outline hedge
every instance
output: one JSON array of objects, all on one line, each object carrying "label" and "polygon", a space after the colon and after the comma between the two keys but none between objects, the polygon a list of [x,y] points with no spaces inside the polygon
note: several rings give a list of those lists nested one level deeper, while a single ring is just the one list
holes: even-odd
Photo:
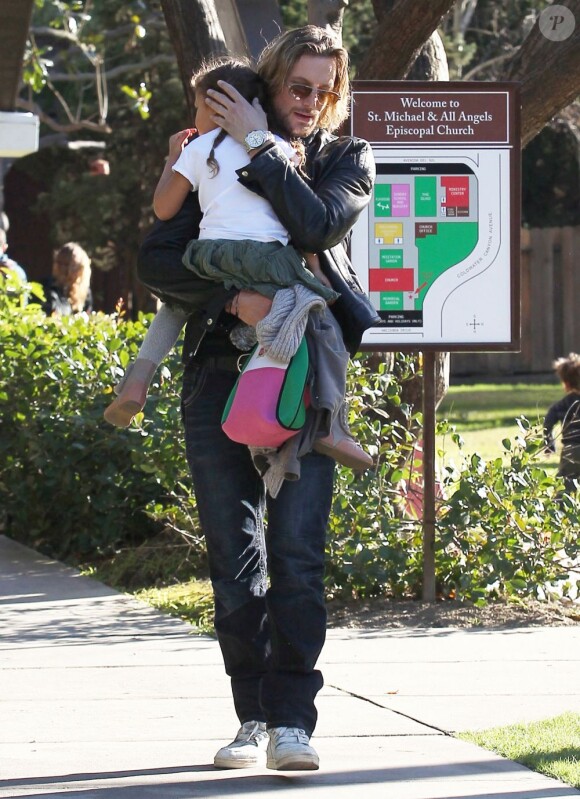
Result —
[{"label": "hedge", "polygon": [[[122,548],[135,547],[167,528],[194,542],[202,563],[202,538],[185,457],[179,402],[181,365],[176,351],[169,357],[156,378],[145,410],[127,430],[112,427],[103,420],[103,411],[112,398],[112,387],[137,351],[152,317],[140,314],[138,321],[125,320],[122,315],[82,314],[71,317],[46,317],[32,300],[35,287],[18,288],[13,281],[0,275],[0,419],[0,528],[10,536],[49,555],[75,564],[111,554]],[[466,455],[460,468],[445,473],[445,496],[438,507],[436,564],[440,594],[478,600],[499,595],[539,595],[545,584],[565,574],[569,562],[577,557],[578,504],[575,497],[563,496],[561,483],[538,465],[539,438],[522,419],[522,434],[515,442],[505,442],[506,456],[487,463],[477,455]],[[349,374],[350,419],[354,434],[377,459],[377,468],[358,478],[348,469],[337,468],[335,497],[329,527],[326,577],[329,594],[337,596],[420,596],[422,567],[422,534],[420,520],[405,516],[401,494],[415,431],[420,426],[421,414],[403,402],[406,381],[416,378],[417,358],[398,354],[391,369],[366,355],[353,360]]]}]

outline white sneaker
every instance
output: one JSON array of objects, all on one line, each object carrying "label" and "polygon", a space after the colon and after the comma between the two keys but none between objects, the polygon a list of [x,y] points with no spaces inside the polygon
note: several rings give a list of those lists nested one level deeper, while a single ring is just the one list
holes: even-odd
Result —
[{"label": "white sneaker", "polygon": [[317,770],[319,766],[319,758],[315,750],[309,743],[309,738],[303,729],[291,727],[277,727],[268,729],[269,741],[267,749],[267,768],[277,770]]},{"label": "white sneaker", "polygon": [[231,743],[221,748],[215,755],[214,764],[215,768],[248,768],[266,765],[266,751],[269,740],[265,722],[249,721],[244,723]]}]

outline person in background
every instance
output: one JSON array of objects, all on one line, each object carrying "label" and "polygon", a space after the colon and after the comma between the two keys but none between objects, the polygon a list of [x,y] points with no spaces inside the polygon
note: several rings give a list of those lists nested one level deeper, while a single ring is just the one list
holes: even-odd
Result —
[{"label": "person in background", "polygon": [[56,314],[66,316],[85,311],[92,312],[92,296],[90,287],[91,271],[91,261],[87,253],[78,243],[68,242],[54,253],[51,277],[41,282],[46,298],[42,306],[47,315]]},{"label": "person in background", "polygon": [[544,430],[546,449],[550,452],[556,452],[553,430],[556,424],[560,423],[562,444],[559,468],[557,474],[564,479],[565,486],[567,493],[575,493],[580,483],[580,355],[571,352],[567,357],[562,357],[554,361],[553,367],[562,384],[565,394],[563,398],[551,405],[544,419]]},{"label": "person in background", "polygon": [[7,241],[6,230],[0,226],[0,271],[6,272],[5,271],[9,270],[18,276],[19,279],[23,282],[27,282],[27,276],[25,271],[22,266],[8,256],[7,253],[8,246]]}]

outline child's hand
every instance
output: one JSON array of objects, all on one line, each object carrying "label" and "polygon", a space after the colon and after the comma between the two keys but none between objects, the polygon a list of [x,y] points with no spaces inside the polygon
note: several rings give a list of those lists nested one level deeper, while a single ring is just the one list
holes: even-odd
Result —
[{"label": "child's hand", "polygon": [[197,132],[195,128],[189,128],[180,131],[172,135],[169,140],[169,158],[175,160],[180,156],[183,149],[190,139]]},{"label": "child's hand", "polygon": [[323,272],[320,265],[320,261],[318,255],[314,253],[303,253],[303,256],[306,262],[308,268],[321,283],[328,288],[333,288],[329,280]]},{"label": "child's hand", "polygon": [[257,323],[263,319],[270,312],[272,304],[272,300],[252,290],[241,290],[231,301],[226,304],[225,310],[237,317],[247,324],[255,327]]}]

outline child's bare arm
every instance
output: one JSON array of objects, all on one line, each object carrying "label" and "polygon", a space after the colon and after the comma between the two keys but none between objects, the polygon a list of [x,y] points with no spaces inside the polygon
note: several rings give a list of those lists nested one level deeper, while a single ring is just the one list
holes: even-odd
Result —
[{"label": "child's bare arm", "polygon": [[308,253],[304,252],[303,255],[306,261],[307,267],[322,284],[329,288],[332,288],[330,281],[323,272],[320,265],[320,261],[318,255],[314,253]]},{"label": "child's bare arm", "polygon": [[182,175],[173,171],[172,167],[178,159],[187,141],[194,131],[190,129],[185,129],[171,136],[169,140],[169,152],[163,172],[155,190],[153,204],[154,211],[157,217],[162,220],[167,220],[173,217],[179,210],[192,187],[189,181]]}]

